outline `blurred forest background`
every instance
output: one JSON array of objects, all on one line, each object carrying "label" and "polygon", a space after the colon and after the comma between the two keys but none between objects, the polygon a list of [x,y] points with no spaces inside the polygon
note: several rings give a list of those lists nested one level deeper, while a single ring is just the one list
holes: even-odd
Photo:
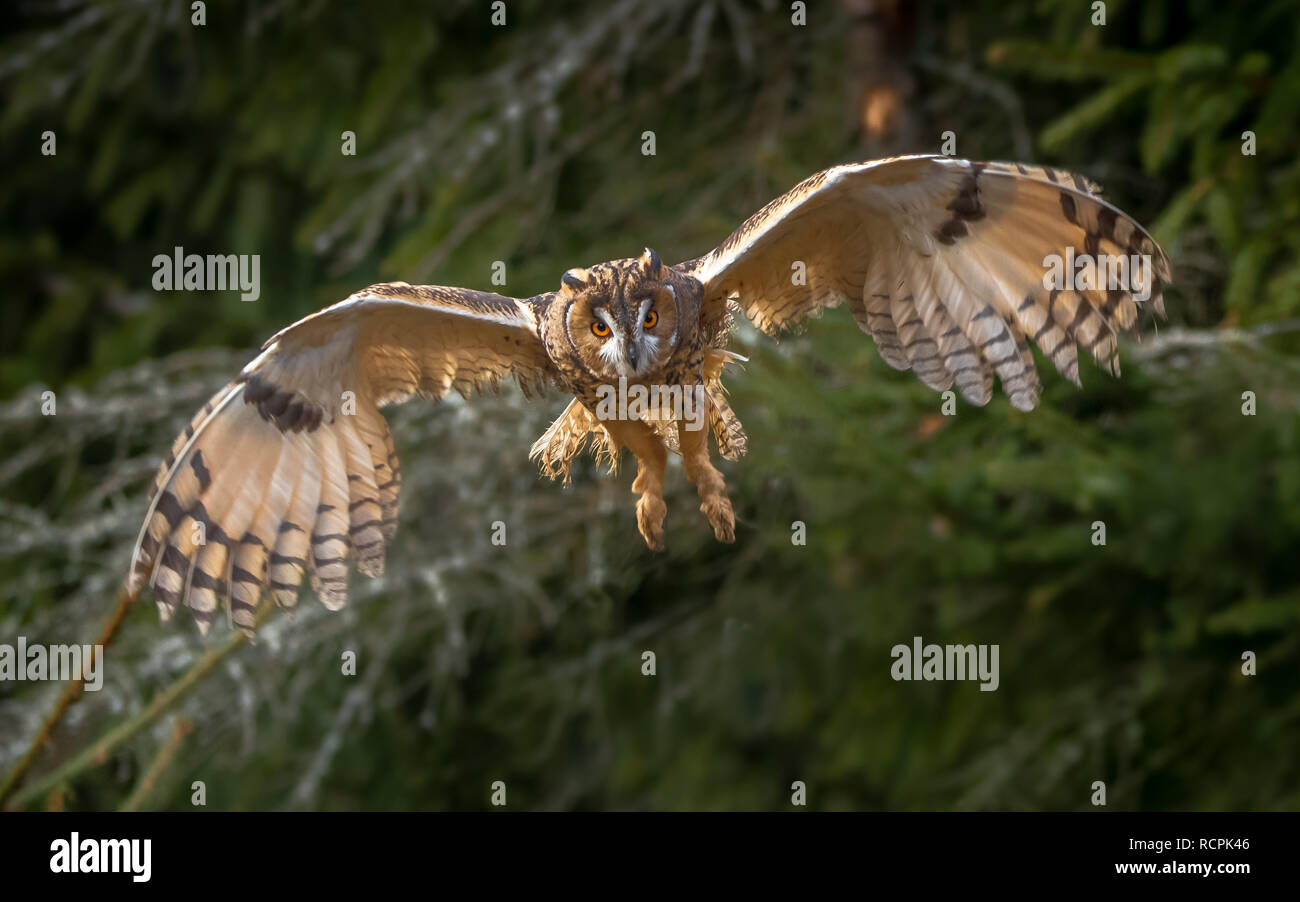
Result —
[{"label": "blurred forest background", "polygon": [[[494,27],[490,2],[211,2],[197,27],[187,1],[23,0],[0,9],[0,279],[0,642],[90,642],[114,603],[156,464],[190,416],[281,325],[374,281],[399,279],[489,289],[492,260],[508,262],[506,293],[522,297],[554,288],[563,269],[655,248],[671,261],[704,253],[764,202],[827,165],[899,152],[935,152],[950,129],[961,157],[1032,160],[1084,173],[1157,234],[1175,263],[1168,320],[1124,345],[1121,381],[1085,364],[1082,391],[1050,372],[1041,409],[1022,416],[1003,399],[942,418],[936,394],[885,365],[842,308],[779,344],[741,332],[751,363],[729,382],[752,449],[740,465],[724,464],[740,522],[734,547],[715,543],[679,466],[669,473],[667,554],[649,554],[635,532],[629,466],[612,478],[588,463],[568,489],[538,478],[525,453],[565,399],[526,407],[514,389],[470,403],[413,403],[390,413],[406,477],[400,526],[382,582],[354,577],[350,606],[332,616],[306,598],[293,618],[273,616],[254,646],[234,645],[224,624],[203,641],[187,616],[161,625],[151,604],[137,604],[108,655],[104,688],[73,707],[18,799],[25,806],[100,810],[128,804],[189,810],[191,781],[204,780],[210,809],[485,809],[493,780],[507,781],[511,809],[790,809],[791,782],[805,781],[809,809],[1087,809],[1098,779],[1112,809],[1300,809],[1300,355],[1300,16],[1293,1],[1110,0],[1101,26],[1090,2],[813,0],[800,27],[784,0],[636,0],[599,4],[507,0],[507,25]],[[890,648],[918,634],[933,643],[999,643],[1002,686],[892,681]],[[186,252],[261,254],[262,296],[152,290],[153,255]],[[132,717],[216,648],[228,650],[190,695],[93,764],[49,780],[51,770]],[[62,686],[52,683],[0,683],[0,770],[19,759]],[[508,546],[489,543],[495,519],[508,522]],[[357,676],[340,675],[342,651],[357,652]],[[1242,652],[1258,654],[1258,676],[1241,675]],[[41,416],[43,391],[57,392],[57,416]],[[791,522],[807,523],[807,546],[791,545]],[[644,650],[657,653],[657,676],[641,675]],[[1107,523],[1106,547],[1091,544],[1093,521]],[[342,132],[356,132],[356,156],[340,153]],[[56,133],[57,156],[42,155],[42,132]],[[656,132],[657,155],[640,153],[645,130]]]}]

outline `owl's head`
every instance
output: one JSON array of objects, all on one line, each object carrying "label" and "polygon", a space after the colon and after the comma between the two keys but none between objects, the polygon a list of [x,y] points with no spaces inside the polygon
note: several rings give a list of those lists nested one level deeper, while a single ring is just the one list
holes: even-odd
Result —
[{"label": "owl's head", "polygon": [[677,346],[679,338],[678,292],[680,286],[671,269],[663,266],[657,253],[647,247],[640,257],[608,262],[584,269],[570,269],[562,275],[561,294],[569,300],[565,324],[571,341],[587,370],[597,377],[613,381],[621,376],[631,380],[645,380],[658,372]]}]

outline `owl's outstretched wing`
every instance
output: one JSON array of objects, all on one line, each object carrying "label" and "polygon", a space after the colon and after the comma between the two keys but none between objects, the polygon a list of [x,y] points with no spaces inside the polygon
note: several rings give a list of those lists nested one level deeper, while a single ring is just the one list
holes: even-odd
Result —
[{"label": "owl's outstretched wing", "polygon": [[[729,298],[763,331],[771,335],[846,300],[860,328],[872,336],[882,357],[896,369],[912,369],[925,384],[939,391],[954,385],[973,404],[989,402],[996,372],[1012,405],[1027,411],[1037,404],[1040,387],[1029,342],[1034,342],[1061,373],[1078,384],[1078,346],[1113,374],[1118,374],[1117,333],[1131,329],[1139,318],[1135,296],[1163,315],[1162,285],[1171,279],[1168,259],[1141,225],[1099,197],[1099,187],[1081,177],[1045,167],[967,161],[939,156],[910,156],[834,167],[809,178],[753,215],[713,252],[679,267],[705,284],[703,320],[722,318]],[[1073,283],[1081,291],[1044,288],[1051,258],[1064,266],[1083,258],[1134,256],[1147,260],[1146,269],[1132,274],[1126,289]]]},{"label": "owl's outstretched wing", "polygon": [[472,290],[393,283],[373,286],[295,323],[272,337],[236,380],[218,392],[177,439],[154,481],[148,512],[135,547],[126,589],[134,595],[152,578],[156,601],[165,619],[181,604],[188,606],[205,634],[225,598],[233,624],[251,633],[257,604],[267,590],[281,605],[292,605],[305,572],[324,605],[334,610],[346,603],[349,557],[367,576],[382,573],[386,545],[396,527],[400,471],[391,435],[379,408],[417,395],[438,398],[453,389],[464,395],[514,377],[527,394],[547,387],[555,371],[540,340],[532,307],[524,301]]}]

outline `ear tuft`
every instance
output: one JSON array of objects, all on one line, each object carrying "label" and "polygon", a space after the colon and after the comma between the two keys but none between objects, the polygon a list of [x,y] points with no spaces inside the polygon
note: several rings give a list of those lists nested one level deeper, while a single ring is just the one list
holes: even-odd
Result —
[{"label": "ear tuft", "polygon": [[579,269],[570,269],[563,273],[561,280],[563,289],[570,293],[578,293],[585,289],[584,271]]},{"label": "ear tuft", "polygon": [[642,267],[647,276],[654,278],[660,277],[662,268],[661,260],[657,252],[647,246],[639,259]]}]

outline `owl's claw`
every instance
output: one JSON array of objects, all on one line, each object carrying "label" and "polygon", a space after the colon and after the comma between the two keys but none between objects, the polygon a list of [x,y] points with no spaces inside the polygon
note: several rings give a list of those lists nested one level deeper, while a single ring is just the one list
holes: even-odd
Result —
[{"label": "owl's claw", "polygon": [[653,551],[664,551],[663,532],[663,524],[667,510],[665,502],[659,495],[643,494],[638,501],[636,507],[638,528],[648,547]]},{"label": "owl's claw", "polygon": [[726,543],[733,543],[735,539],[735,528],[734,513],[730,500],[724,495],[716,495],[705,498],[700,508],[713,528],[717,540]]}]

